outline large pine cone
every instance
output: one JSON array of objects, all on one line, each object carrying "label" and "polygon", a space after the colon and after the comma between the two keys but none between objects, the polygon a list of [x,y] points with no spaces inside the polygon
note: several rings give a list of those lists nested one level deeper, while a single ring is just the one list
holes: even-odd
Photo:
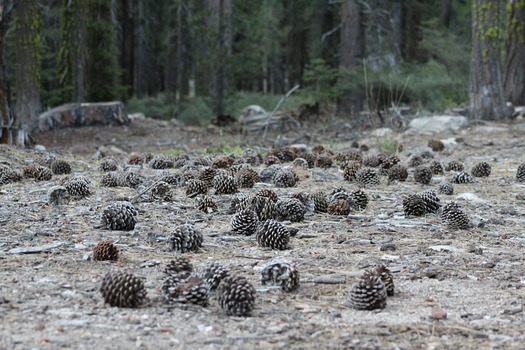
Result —
[{"label": "large pine cone", "polygon": [[102,285],[100,290],[104,298],[105,302],[112,306],[135,308],[143,304],[146,298],[146,291],[142,280],[129,273],[116,272],[106,274],[102,281]]}]

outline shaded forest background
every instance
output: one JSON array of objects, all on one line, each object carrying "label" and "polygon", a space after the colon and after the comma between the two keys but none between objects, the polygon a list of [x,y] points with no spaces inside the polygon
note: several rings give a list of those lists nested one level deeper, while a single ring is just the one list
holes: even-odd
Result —
[{"label": "shaded forest background", "polygon": [[[525,36],[523,25],[525,1],[455,0],[363,0],[256,0],[5,0],[0,28],[5,51],[8,88],[0,100],[7,99],[12,119],[26,120],[26,130],[34,128],[35,116],[49,108],[68,102],[90,102],[124,100],[129,112],[139,111],[158,118],[177,118],[186,123],[204,124],[218,114],[238,115],[244,107],[255,103],[270,110],[284,94],[298,83],[301,87],[287,102],[289,108],[304,103],[320,102],[324,113],[351,118],[362,110],[373,110],[394,105],[409,105],[417,109],[439,111],[451,106],[473,106],[472,70],[483,70],[482,65],[498,65],[500,95],[505,92],[503,100],[525,105],[525,94],[511,87],[523,85],[523,76],[517,76],[516,69],[525,65],[519,58],[512,69],[511,46]],[[472,49],[473,39],[479,50],[480,61],[476,63]],[[476,33],[476,22],[484,27]]]}]

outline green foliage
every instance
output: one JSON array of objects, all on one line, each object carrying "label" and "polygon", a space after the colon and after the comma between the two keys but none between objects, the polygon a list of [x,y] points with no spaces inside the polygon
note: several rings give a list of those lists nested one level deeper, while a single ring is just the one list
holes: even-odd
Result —
[{"label": "green foliage", "polygon": [[156,96],[151,96],[139,99],[135,95],[126,102],[126,108],[128,113],[142,113],[149,117],[154,117],[164,119],[170,119],[176,116],[176,107],[169,99],[166,94],[160,94]]},{"label": "green foliage", "polygon": [[193,99],[189,99],[183,103],[183,110],[179,117],[179,119],[187,125],[199,125],[203,126],[208,124],[212,120],[214,116],[213,107],[213,102],[211,98],[207,97],[197,97]]},{"label": "green foliage", "polygon": [[302,91],[307,94],[310,94],[315,101],[325,103],[338,97],[338,90],[335,85],[338,75],[338,69],[329,66],[325,60],[321,58],[316,58],[306,65],[304,72],[303,79],[307,87]]},{"label": "green foliage", "polygon": [[[258,105],[264,108],[266,111],[271,112],[277,105],[283,95],[271,94],[265,94],[241,91],[234,94],[227,100],[226,109],[226,113],[232,115],[237,118],[245,108],[251,105]],[[304,103],[312,103],[316,101],[308,94],[304,94],[299,91],[299,92],[293,94],[286,99],[280,106],[280,110],[287,110],[295,108]]]},{"label": "green foliage", "polygon": [[381,152],[387,152],[394,153],[394,154],[399,152],[402,151],[402,145],[398,142],[394,136],[388,135],[379,138],[377,144],[377,149]]},{"label": "green foliage", "polygon": [[115,44],[116,39],[111,16],[112,0],[91,0],[88,6],[89,20],[86,27],[86,42],[88,52],[86,82],[86,100],[94,102],[107,101],[115,100],[120,97],[122,91],[118,83],[121,72],[117,62],[117,52]]}]

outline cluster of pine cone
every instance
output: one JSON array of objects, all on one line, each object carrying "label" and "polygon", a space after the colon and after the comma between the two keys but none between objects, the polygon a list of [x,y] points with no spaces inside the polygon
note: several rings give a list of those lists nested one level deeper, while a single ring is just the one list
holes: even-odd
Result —
[{"label": "cluster of pine cone", "polygon": [[[173,199],[175,189],[182,188],[186,197],[195,199],[195,208],[209,215],[221,210],[216,200],[217,196],[228,196],[231,233],[254,237],[260,247],[281,250],[290,248],[290,241],[297,231],[287,227],[288,223],[302,222],[312,212],[346,216],[354,211],[366,210],[369,203],[367,188],[411,180],[424,186],[431,185],[434,175],[450,174],[449,180],[440,182],[435,189],[426,189],[404,197],[402,201],[405,216],[440,215],[445,225],[452,229],[466,229],[472,226],[465,209],[454,200],[442,205],[439,195],[453,195],[455,185],[475,182],[491,174],[491,166],[486,162],[476,163],[468,173],[463,163],[455,159],[443,164],[434,158],[434,152],[443,152],[444,146],[440,140],[430,140],[427,146],[431,149],[414,154],[404,163],[395,153],[385,152],[369,154],[357,149],[336,153],[318,145],[310,151],[288,147],[274,148],[265,156],[248,149],[241,157],[236,155],[191,158],[187,155],[174,157],[149,153],[133,154],[124,168],[115,159],[103,158],[97,169],[102,173],[99,181],[100,187],[127,187],[135,189],[146,186],[149,201],[169,201]],[[230,315],[248,316],[255,306],[256,290],[246,278],[233,273],[219,263],[209,263],[194,272],[189,259],[179,255],[166,266],[161,289],[168,303],[191,303],[203,306],[209,305],[209,295],[215,295],[220,306]],[[71,175],[73,167],[67,161],[43,155],[18,171],[0,163],[0,185],[20,181],[24,178],[47,182],[56,175],[60,176],[58,183],[70,198],[81,199],[92,195],[95,190],[92,181],[83,175]],[[394,293],[393,277],[385,265],[378,265],[375,269],[367,271],[350,290],[350,304],[357,309],[380,309],[386,307],[386,298]],[[146,301],[146,292],[143,280],[129,273],[112,272],[104,276],[100,290],[107,304],[122,307],[138,307]],[[343,179],[357,188],[338,187],[329,192],[319,191],[290,193],[312,168],[328,169],[336,166],[340,169]],[[101,213],[101,227],[110,230],[133,230],[139,220],[139,212],[131,200],[115,200],[105,206]],[[285,259],[277,259],[269,262],[261,271],[261,284],[273,283],[287,293],[299,288],[299,274],[296,264]],[[194,224],[185,223],[173,226],[167,240],[167,248],[178,253],[196,252],[202,248],[205,236]],[[112,241],[103,240],[93,250],[93,260],[119,260],[119,251]],[[141,175],[141,167],[148,167],[158,172],[153,182]],[[521,164],[516,171],[516,181],[525,182],[525,164]],[[265,185],[256,190],[249,190],[259,183],[272,184],[274,189]],[[260,172],[256,170],[258,165],[266,165]]]}]

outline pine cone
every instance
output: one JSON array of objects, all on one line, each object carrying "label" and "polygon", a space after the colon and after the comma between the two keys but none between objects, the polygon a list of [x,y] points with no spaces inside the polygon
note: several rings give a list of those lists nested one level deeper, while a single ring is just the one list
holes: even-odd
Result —
[{"label": "pine cone", "polygon": [[169,239],[169,246],[170,250],[174,251],[178,251],[182,253],[198,250],[202,245],[204,239],[202,233],[196,229],[194,225],[188,224],[184,224],[176,226]]},{"label": "pine cone", "polygon": [[461,172],[454,175],[451,181],[453,183],[459,184],[464,183],[472,183],[474,182],[474,178],[469,174],[466,172]]},{"label": "pine cone", "polygon": [[206,183],[207,187],[212,187],[213,185],[213,179],[218,173],[217,169],[209,167],[207,167],[200,171],[198,175],[197,179]]},{"label": "pine cone", "polygon": [[190,260],[187,257],[183,256],[177,256],[169,262],[166,266],[164,270],[164,273],[168,275],[178,275],[182,273],[190,273],[193,271],[193,267]]},{"label": "pine cone", "polygon": [[208,287],[205,281],[196,276],[190,276],[187,278],[181,278],[176,275],[169,275],[171,276],[166,276],[163,282],[162,289],[165,295],[167,302],[172,303],[176,302],[181,303],[189,303],[204,306],[208,306]]},{"label": "pine cone", "polygon": [[197,195],[204,194],[204,195],[207,193],[208,189],[206,182],[200,180],[194,179],[189,179],[186,183],[186,196],[190,198],[196,197]]},{"label": "pine cone", "polygon": [[100,181],[100,186],[105,187],[115,187],[119,186],[119,175],[113,172],[110,172],[103,175]]},{"label": "pine cone", "polygon": [[454,191],[453,185],[451,183],[444,181],[446,182],[441,182],[438,187],[438,193],[448,195],[452,195]]},{"label": "pine cone", "polygon": [[212,291],[216,290],[219,285],[223,279],[231,275],[230,271],[222,265],[216,262],[208,262],[204,267],[200,269],[198,276],[207,282],[209,290]]},{"label": "pine cone", "polygon": [[278,165],[274,164],[269,166],[261,171],[259,174],[261,181],[266,183],[270,183],[272,182],[274,177],[278,170],[282,168]]},{"label": "pine cone", "polygon": [[264,285],[269,282],[281,286],[282,290],[286,292],[290,292],[298,288],[300,284],[299,277],[299,272],[295,264],[287,260],[277,259],[273,260],[264,267],[261,272],[261,283]]},{"label": "pine cone", "polygon": [[219,195],[222,194],[232,194],[238,191],[237,186],[234,177],[230,176],[218,175],[214,177],[213,182],[213,186],[215,189],[215,193]]},{"label": "pine cone", "polygon": [[327,169],[331,167],[333,163],[333,160],[331,156],[326,154],[319,154],[316,159],[314,164],[315,164],[316,167],[324,169]]},{"label": "pine cone", "polygon": [[374,154],[375,155],[368,155],[363,158],[362,165],[368,167],[378,167],[381,163],[381,161],[378,156]]},{"label": "pine cone", "polygon": [[218,287],[218,301],[221,307],[228,315],[241,316],[247,316],[251,314],[251,312],[255,306],[256,291],[252,284],[248,282],[246,278],[238,276],[229,276],[222,280]]},{"label": "pine cone", "polygon": [[302,159],[306,161],[307,163],[307,167],[309,168],[313,168],[317,157],[313,153],[309,152],[303,152],[295,159],[294,160],[292,163],[293,166],[296,166],[296,164],[294,164],[295,160],[300,159]]},{"label": "pine cone", "polygon": [[264,160],[264,164],[268,167],[272,166],[273,165],[281,164],[281,160],[276,156],[272,155],[268,155]]},{"label": "pine cone", "polygon": [[58,159],[51,162],[50,167],[52,172],[57,175],[70,174],[71,172],[71,166],[67,161]]},{"label": "pine cone", "polygon": [[121,187],[137,188],[143,181],[141,177],[136,172],[130,171],[126,171],[128,172],[122,172],[118,174],[118,186]]},{"label": "pine cone", "polygon": [[218,206],[212,198],[208,196],[204,196],[202,197],[197,199],[196,208],[201,211],[210,214],[208,213],[217,212],[218,210]]},{"label": "pine cone", "polygon": [[57,159],[55,156],[49,153],[40,153],[40,155],[34,159],[34,163],[36,163],[39,165],[50,168],[53,161]]},{"label": "pine cone", "polygon": [[523,163],[519,165],[516,173],[516,180],[519,182],[525,182],[525,163]]},{"label": "pine cone", "polygon": [[273,155],[277,157],[281,162],[289,162],[293,161],[296,157],[296,153],[293,148],[287,147],[280,147],[282,148],[272,149],[269,151],[269,155]]},{"label": "pine cone", "polygon": [[11,183],[13,182],[20,181],[22,177],[19,173],[11,169],[10,167],[0,164],[0,185],[5,184]]},{"label": "pine cone", "polygon": [[350,304],[354,309],[361,310],[367,310],[382,309],[386,307],[387,292],[384,284],[380,277],[375,274],[370,275],[366,274],[350,289]]},{"label": "pine cone", "polygon": [[456,202],[451,202],[446,205],[443,208],[441,216],[442,219],[450,229],[467,229],[472,226],[470,220],[468,216],[461,208]]},{"label": "pine cone", "polygon": [[363,160],[363,154],[361,151],[354,149],[350,149],[350,150],[336,154],[335,158],[337,162],[342,163],[346,161],[358,161],[360,164]]},{"label": "pine cone", "polygon": [[36,164],[32,164],[28,166],[23,168],[24,177],[33,178],[38,181],[47,181],[51,179],[53,174],[51,170],[47,167]]},{"label": "pine cone", "polygon": [[349,163],[345,163],[343,168],[343,176],[345,180],[350,181],[355,181],[357,172],[362,169],[362,165],[360,162],[356,161],[350,161]]},{"label": "pine cone", "polygon": [[329,204],[327,208],[327,213],[331,215],[341,215],[345,216],[351,213],[351,207],[347,199],[336,199]]},{"label": "pine cone", "polygon": [[137,221],[136,217],[137,215],[137,211],[130,202],[126,201],[117,201],[112,203],[105,208],[102,215],[102,226],[107,229],[114,230],[121,230],[126,231],[133,230]]},{"label": "pine cone", "polygon": [[460,172],[464,171],[464,164],[456,160],[453,160],[448,163],[445,168],[446,171],[455,171]]},{"label": "pine cone", "polygon": [[440,152],[444,150],[444,143],[440,140],[434,139],[432,139],[428,141],[428,146],[435,152]]},{"label": "pine cone", "polygon": [[254,234],[256,232],[258,221],[258,217],[255,211],[249,209],[245,209],[238,212],[232,216],[231,223],[232,231],[239,234],[250,235]]},{"label": "pine cone", "polygon": [[441,163],[439,161],[435,160],[433,160],[429,165],[429,167],[434,175],[439,175],[444,173],[443,167]]},{"label": "pine cone", "polygon": [[63,185],[68,192],[70,196],[78,198],[82,198],[88,196],[92,193],[90,186],[90,180],[85,177],[81,175],[78,175],[73,177],[66,180]]},{"label": "pine cone", "polygon": [[115,171],[118,170],[118,166],[116,161],[115,160],[110,158],[105,158],[99,165],[99,170],[105,172]]},{"label": "pine cone", "polygon": [[374,276],[374,275],[379,277],[384,284],[386,289],[387,295],[388,296],[393,296],[395,291],[394,288],[394,284],[393,277],[390,270],[384,265],[382,264],[377,264],[374,269],[365,271],[365,275]]},{"label": "pine cone", "polygon": [[413,216],[421,216],[425,215],[426,211],[426,205],[424,200],[420,196],[416,195],[409,195],[403,199],[403,207],[404,213],[406,217]]},{"label": "pine cone", "polygon": [[413,155],[408,161],[408,167],[414,168],[422,165],[423,163],[424,162],[422,157],[418,155]]},{"label": "pine cone", "polygon": [[359,185],[362,186],[379,185],[380,183],[380,179],[378,174],[374,169],[370,168],[362,168],[355,174],[356,180]]},{"label": "pine cone", "polygon": [[425,209],[426,213],[437,213],[438,211],[441,207],[440,200],[437,196],[435,190],[431,189],[417,193],[416,195],[420,197],[424,201],[426,210]]},{"label": "pine cone", "polygon": [[292,194],[291,198],[297,199],[298,200],[306,207],[306,211],[309,212],[313,212],[315,208],[314,203],[309,193],[305,192],[300,192]]},{"label": "pine cone", "polygon": [[173,160],[168,157],[164,155],[155,155],[149,162],[149,166],[153,169],[164,169],[173,168],[174,164]]},{"label": "pine cone", "polygon": [[230,157],[226,156],[218,156],[214,158],[211,164],[211,167],[216,169],[219,168],[225,169],[231,167],[232,163],[233,165],[233,161]]},{"label": "pine cone", "polygon": [[162,181],[159,181],[155,186],[150,189],[149,194],[150,200],[171,201],[172,199],[172,194],[170,185],[166,182]]},{"label": "pine cone", "polygon": [[117,272],[110,272],[104,276],[100,290],[104,298],[105,302],[112,306],[135,308],[143,304],[146,298],[146,291],[142,280],[129,273]]},{"label": "pine cone", "polygon": [[328,203],[326,194],[322,191],[318,191],[311,196],[314,203],[314,210],[317,212],[326,212],[328,207]]},{"label": "pine cone", "polygon": [[277,202],[278,198],[278,196],[275,192],[275,191],[269,188],[261,188],[254,194],[257,196],[267,197],[273,201],[273,202]]},{"label": "pine cone", "polygon": [[475,164],[471,170],[471,172],[472,176],[477,177],[487,177],[490,175],[491,171],[491,166],[486,162],[480,162],[476,164]]},{"label": "pine cone", "polygon": [[111,240],[104,240],[99,242],[94,248],[93,251],[93,259],[96,261],[105,261],[107,260],[114,261],[118,260],[119,252],[118,250]]},{"label": "pine cone", "polygon": [[297,181],[296,176],[291,170],[284,169],[280,169],[275,172],[275,174],[272,180],[276,187],[294,187]]},{"label": "pine cone", "polygon": [[300,200],[293,198],[288,199],[281,199],[277,201],[276,205],[277,211],[277,215],[280,220],[289,220],[292,222],[299,222],[303,220],[306,212],[306,207]]},{"label": "pine cone", "polygon": [[414,180],[419,183],[424,184],[428,184],[431,182],[432,176],[432,172],[429,167],[425,166],[419,166],[415,168],[414,173]]},{"label": "pine cone", "polygon": [[397,180],[398,181],[404,181],[408,178],[408,173],[407,168],[403,165],[399,163],[394,165],[389,169],[387,171],[388,176],[388,180],[389,182]]},{"label": "pine cone", "polygon": [[144,163],[144,160],[140,155],[136,154],[131,154],[128,159],[128,164],[133,165],[139,165]]},{"label": "pine cone", "polygon": [[381,153],[377,155],[380,158],[381,162],[381,169],[385,170],[389,169],[395,165],[396,164],[400,163],[400,160],[398,156],[393,154],[387,153]]},{"label": "pine cone", "polygon": [[288,229],[278,222],[270,219],[259,223],[256,232],[256,238],[259,246],[282,250],[287,249],[289,245],[290,233]]},{"label": "pine cone", "polygon": [[253,168],[249,167],[246,167],[242,168],[236,173],[235,178],[238,187],[241,188],[252,188],[255,184],[256,183],[260,181],[260,179],[259,175]]},{"label": "pine cone", "polygon": [[359,210],[363,210],[366,209],[369,200],[367,195],[363,190],[359,189],[357,189],[350,193],[350,201],[355,208]]}]

